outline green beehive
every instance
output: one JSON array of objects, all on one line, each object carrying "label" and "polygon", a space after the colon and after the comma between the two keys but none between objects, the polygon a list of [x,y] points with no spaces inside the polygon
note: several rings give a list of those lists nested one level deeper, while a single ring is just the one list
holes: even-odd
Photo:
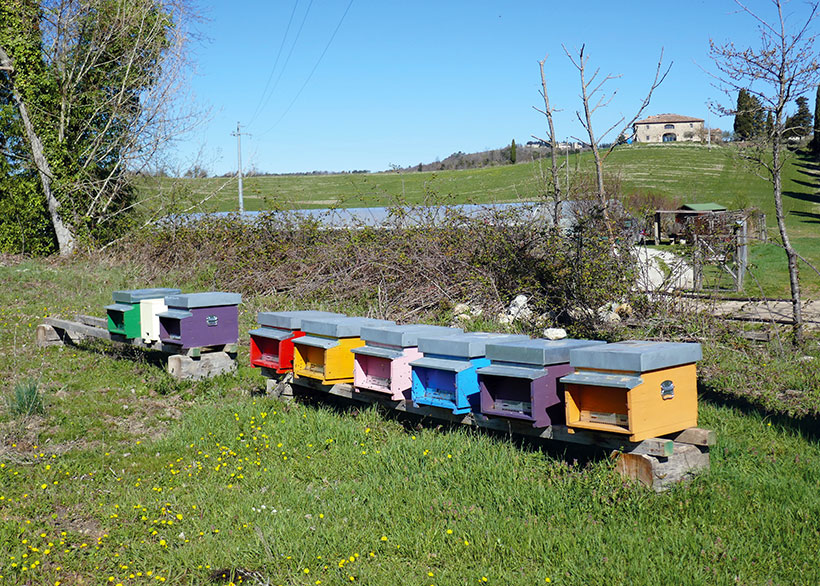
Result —
[{"label": "green beehive", "polygon": [[108,318],[108,331],[113,334],[118,334],[130,339],[142,337],[140,309],[140,304],[142,300],[163,298],[168,295],[175,295],[181,293],[180,289],[170,288],[153,288],[147,289],[117,291],[113,292],[113,304],[105,307]]}]

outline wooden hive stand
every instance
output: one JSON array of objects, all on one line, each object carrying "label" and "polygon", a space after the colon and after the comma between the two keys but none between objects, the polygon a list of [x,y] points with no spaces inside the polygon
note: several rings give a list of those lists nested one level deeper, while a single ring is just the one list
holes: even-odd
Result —
[{"label": "wooden hive stand", "polygon": [[533,427],[531,422],[502,417],[486,416],[479,413],[456,414],[449,408],[414,404],[411,400],[394,401],[385,393],[363,392],[346,383],[326,385],[315,379],[300,377],[293,379],[269,371],[271,375],[279,377],[268,381],[268,393],[289,401],[296,395],[334,396],[359,404],[378,404],[396,412],[413,414],[429,422],[467,425],[479,429],[591,447],[607,452],[615,461],[615,470],[623,477],[637,481],[658,492],[665,490],[676,483],[688,480],[710,468],[710,448],[715,444],[716,436],[714,431],[693,427],[673,434],[649,438],[636,442],[631,441],[623,434],[570,428],[565,425],[555,425],[539,428]]},{"label": "wooden hive stand", "polygon": [[165,345],[158,341],[146,343],[142,338],[131,338],[108,331],[108,319],[78,314],[73,321],[55,318],[47,318],[36,329],[36,342],[39,347],[68,344],[74,345],[86,339],[96,339],[105,340],[115,344],[127,345],[162,352],[167,355],[167,368],[172,377],[181,380],[195,380],[213,377],[222,374],[234,372],[237,366],[236,361],[237,343],[188,348],[183,351],[176,345]]}]

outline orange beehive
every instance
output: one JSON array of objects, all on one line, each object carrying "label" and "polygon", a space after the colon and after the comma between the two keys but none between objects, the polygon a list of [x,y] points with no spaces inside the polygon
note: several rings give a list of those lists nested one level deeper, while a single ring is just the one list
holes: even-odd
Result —
[{"label": "orange beehive", "polygon": [[630,440],[635,442],[697,426],[697,382],[695,362],[702,358],[701,344],[640,341],[627,341],[612,344],[575,349],[570,352],[570,364],[576,372],[561,378],[565,392],[567,425],[572,428],[611,432],[628,435]]}]

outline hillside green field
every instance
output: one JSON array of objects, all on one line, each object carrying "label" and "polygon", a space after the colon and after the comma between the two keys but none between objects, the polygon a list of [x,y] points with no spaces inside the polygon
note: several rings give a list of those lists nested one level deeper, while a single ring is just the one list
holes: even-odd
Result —
[{"label": "hillside green field", "polygon": [[[386,206],[404,203],[481,203],[537,200],[543,192],[539,164],[546,170],[549,161],[466,170],[434,172],[251,177],[244,180],[245,210]],[[732,209],[755,207],[765,212],[772,242],[778,242],[771,185],[739,158],[733,146],[712,147],[681,145],[626,146],[615,150],[606,162],[606,172],[620,181],[622,193],[654,193],[683,203],[716,202]],[[820,267],[820,239],[815,238],[817,225],[820,221],[820,166],[798,153],[791,156],[784,173],[784,205],[787,223],[794,246],[803,257]],[[210,178],[206,179],[146,179],[142,189],[143,200],[150,207],[159,199],[175,202],[179,209],[185,209],[206,197],[205,203],[194,208],[200,211],[232,211],[237,209],[236,179]],[[776,244],[754,245],[750,257],[752,276],[746,288],[748,295],[788,296],[785,256]],[[571,182],[593,171],[591,154],[570,155]],[[804,265],[801,278],[811,295],[820,290],[820,278]]]},{"label": "hillside green field", "polygon": [[[157,353],[90,340],[74,345],[37,348],[34,329],[47,316],[102,315],[113,290],[176,285],[186,291],[220,287],[207,253],[196,263],[184,255],[167,257],[159,270],[118,256],[116,250],[67,258],[0,257],[0,487],[0,585],[236,585],[322,586],[348,584],[428,586],[560,584],[820,584],[817,552],[820,547],[820,425],[820,347],[813,341],[796,351],[785,343],[753,344],[705,314],[649,320],[638,330],[619,330],[621,338],[702,340],[704,359],[698,363],[699,426],[718,432],[709,470],[660,494],[620,478],[606,452],[592,453],[561,444],[533,445],[508,436],[448,428],[385,410],[334,403],[328,398],[284,402],[265,394],[265,380],[249,363],[248,331],[255,326],[257,311],[314,308],[362,315],[361,299],[355,296],[320,302],[285,289],[245,294],[240,312],[238,372],[202,381],[175,381],[164,369],[164,360]],[[625,149],[612,157],[625,185],[638,189],[689,189],[681,198],[732,203],[734,198],[754,196],[762,202],[766,186],[736,166],[723,150],[681,149]],[[373,185],[367,203],[392,203],[396,189],[423,202],[425,177],[431,200],[450,189],[453,202],[471,199],[461,189],[487,195],[482,181],[510,200],[528,183],[532,166],[441,174],[268,178],[258,188],[283,189],[316,205],[347,181],[351,193]],[[799,238],[811,243],[813,187],[793,165],[789,200],[790,222]],[[492,315],[471,325],[501,332]],[[187,183],[202,191],[217,180]],[[674,163],[684,177],[660,171]],[[161,232],[162,251],[175,249]],[[774,253],[759,272],[778,263]],[[229,205],[227,189],[215,203]],[[239,261],[231,271],[247,271]]]},{"label": "hillside green field", "polygon": [[[820,572],[816,559],[820,540],[820,450],[815,419],[804,422],[726,399],[769,395],[777,411],[786,406],[777,397],[783,388],[800,394],[790,398],[815,415],[820,404],[815,366],[776,349],[725,337],[705,344],[700,376],[699,426],[716,430],[718,440],[711,452],[711,470],[661,495],[621,479],[604,453],[591,460],[561,444],[546,450],[511,439],[398,418],[375,409],[334,408],[328,401],[285,403],[264,395],[264,379],[248,365],[248,334],[242,333],[238,373],[198,382],[174,382],[151,353],[97,343],[41,349],[34,346],[34,328],[47,315],[99,314],[114,290],[143,285],[133,267],[80,257],[72,259],[2,259],[0,274],[0,376],[4,381],[0,414],[0,585],[243,585],[320,586],[348,584],[390,585],[671,584],[818,584]],[[29,417],[16,411],[13,387],[24,380],[34,381],[43,397],[44,412]],[[240,333],[253,328],[257,310],[274,308],[280,298],[248,297],[240,314]],[[168,274],[150,285],[195,287]],[[254,571],[262,579],[238,578],[234,570]],[[806,348],[809,359],[820,359],[816,344]],[[351,312],[351,305],[325,308]]]}]

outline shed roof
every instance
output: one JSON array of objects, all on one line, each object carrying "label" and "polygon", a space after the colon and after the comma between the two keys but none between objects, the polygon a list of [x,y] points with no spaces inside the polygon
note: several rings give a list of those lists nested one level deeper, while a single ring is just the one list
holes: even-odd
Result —
[{"label": "shed roof", "polygon": [[681,206],[680,210],[703,211],[725,211],[728,209],[726,207],[716,203],[711,202],[709,203],[697,203],[685,204]]},{"label": "shed roof", "polygon": [[648,118],[636,121],[634,124],[654,124],[684,122],[703,122],[703,119],[669,113],[646,117]]}]

